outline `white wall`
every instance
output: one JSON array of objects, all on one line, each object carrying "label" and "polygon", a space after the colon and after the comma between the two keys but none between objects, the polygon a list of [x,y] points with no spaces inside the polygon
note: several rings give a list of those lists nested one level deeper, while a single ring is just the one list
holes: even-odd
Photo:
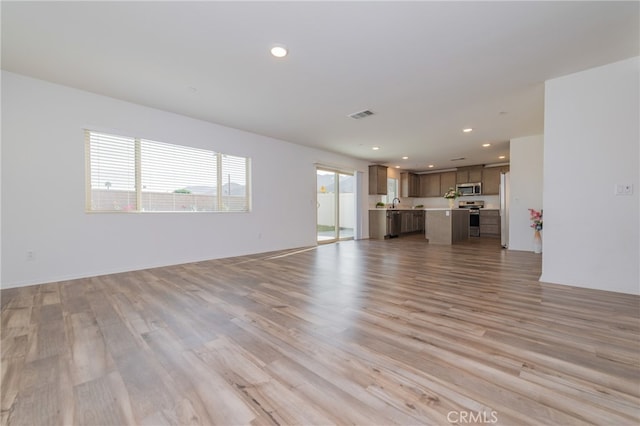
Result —
[{"label": "white wall", "polygon": [[510,162],[509,239],[508,246],[510,250],[516,250],[533,251],[533,230],[531,226],[529,207],[539,211],[543,208],[543,156],[544,144],[542,135],[510,139]]},{"label": "white wall", "polygon": [[[363,172],[366,181],[368,174],[367,163],[341,156],[65,87],[10,73],[2,72],[2,288],[11,287],[194,261],[312,245],[316,245],[316,163],[330,164]],[[151,214],[85,213],[85,182],[83,128],[211,149],[252,158],[253,209],[251,213],[161,213]],[[368,237],[368,213],[364,208],[359,219],[364,228],[363,236]],[[369,195],[364,193],[359,196],[359,204],[366,207]],[[27,261],[27,251],[33,251],[35,260]]]},{"label": "white wall", "polygon": [[[548,81],[545,87],[544,218],[543,281],[627,293],[640,294],[640,251],[639,228],[640,108],[640,57],[626,60]],[[614,196],[615,184],[628,183],[633,184],[633,196]]]}]

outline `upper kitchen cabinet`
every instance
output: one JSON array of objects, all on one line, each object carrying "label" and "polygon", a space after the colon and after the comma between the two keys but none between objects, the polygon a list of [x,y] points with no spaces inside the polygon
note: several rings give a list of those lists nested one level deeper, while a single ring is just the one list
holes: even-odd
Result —
[{"label": "upper kitchen cabinet", "polygon": [[[486,195],[499,195],[499,189],[500,173],[509,170],[509,165],[507,164],[501,166],[485,168],[481,165],[458,168],[458,169],[446,172],[435,172],[419,174],[408,172],[401,172],[401,197],[442,197],[449,189],[456,188],[456,185],[462,183],[482,183],[482,193]],[[377,176],[370,170],[370,188],[375,188],[371,182],[372,176]],[[373,168],[380,167],[384,169],[386,181],[386,167],[382,166],[369,166]],[[386,190],[386,185],[382,190]],[[370,192],[370,194],[375,194],[375,192]]]},{"label": "upper kitchen cabinet", "polygon": [[441,173],[431,173],[419,175],[420,183],[420,197],[435,197],[440,196],[440,189]]},{"label": "upper kitchen cabinet", "polygon": [[482,178],[483,168],[480,166],[473,166],[471,167],[459,168],[456,173],[456,183],[459,184],[470,183],[474,183],[481,182]]},{"label": "upper kitchen cabinet", "polygon": [[416,174],[408,172],[401,172],[401,197],[416,197],[420,196],[420,177]]},{"label": "upper kitchen cabinet", "polygon": [[440,191],[438,196],[442,197],[451,187],[455,189],[456,185],[457,174],[454,170],[450,172],[446,172],[440,173]]},{"label": "upper kitchen cabinet", "polygon": [[382,165],[369,165],[369,195],[387,195],[387,167]]},{"label": "upper kitchen cabinet", "polygon": [[483,195],[499,195],[500,173],[505,172],[509,170],[509,166],[503,166],[501,167],[489,167],[484,169],[482,175],[482,191]]}]

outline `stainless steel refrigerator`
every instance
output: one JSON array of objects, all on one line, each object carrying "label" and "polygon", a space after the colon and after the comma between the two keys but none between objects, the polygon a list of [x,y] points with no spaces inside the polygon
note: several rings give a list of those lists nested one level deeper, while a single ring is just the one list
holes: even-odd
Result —
[{"label": "stainless steel refrigerator", "polygon": [[500,210],[501,232],[501,244],[503,248],[508,248],[509,240],[509,195],[510,187],[509,189],[510,172],[504,172],[500,174],[500,185],[499,190]]}]

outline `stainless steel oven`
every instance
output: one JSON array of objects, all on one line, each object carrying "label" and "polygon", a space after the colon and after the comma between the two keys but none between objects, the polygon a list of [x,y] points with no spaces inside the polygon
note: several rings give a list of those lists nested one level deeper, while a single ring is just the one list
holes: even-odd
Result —
[{"label": "stainless steel oven", "polygon": [[484,201],[478,200],[472,201],[459,201],[459,208],[465,208],[469,210],[469,237],[480,237],[480,209],[484,207]]},{"label": "stainless steel oven", "polygon": [[469,208],[469,220],[470,218],[469,227],[469,233],[470,237],[480,237],[480,208]]}]

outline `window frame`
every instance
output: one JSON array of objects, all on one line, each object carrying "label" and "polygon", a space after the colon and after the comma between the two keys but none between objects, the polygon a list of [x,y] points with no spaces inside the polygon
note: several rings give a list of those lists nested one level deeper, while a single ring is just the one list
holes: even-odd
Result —
[{"label": "window frame", "polygon": [[[85,213],[211,213],[250,213],[252,209],[251,172],[251,158],[223,153],[207,149],[156,141],[138,137],[125,136],[88,129],[84,129],[85,143]],[[190,148],[211,152],[215,156],[216,168],[215,196],[212,210],[145,210],[143,206],[143,193],[145,193],[142,183],[143,168],[142,161],[143,152],[141,148],[143,140],[146,143],[154,143],[177,147]],[[135,208],[109,209],[95,209],[93,196],[92,177],[92,165],[91,138],[92,134],[107,137],[127,139],[132,139],[134,156],[134,176]],[[222,178],[225,173],[223,169],[223,157],[230,157],[243,160],[244,164],[244,184],[243,209],[233,209],[225,208],[224,182]]]},{"label": "window frame", "polygon": [[[399,179],[391,177],[387,177],[387,194],[383,196],[383,201],[387,204],[391,204],[395,198],[399,197]],[[388,190],[392,184],[393,186],[393,191]]]}]

